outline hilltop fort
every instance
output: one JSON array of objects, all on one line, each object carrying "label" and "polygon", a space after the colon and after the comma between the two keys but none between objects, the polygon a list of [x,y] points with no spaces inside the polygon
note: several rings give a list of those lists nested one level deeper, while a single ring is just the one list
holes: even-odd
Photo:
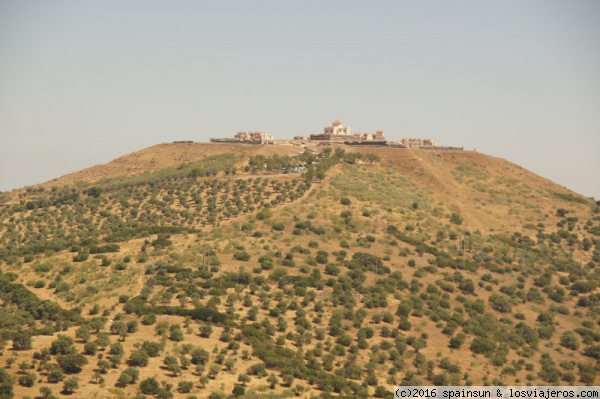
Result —
[{"label": "hilltop fort", "polygon": [[210,138],[210,142],[215,143],[238,144],[273,144],[278,143],[283,144],[287,142],[292,144],[301,145],[313,143],[319,145],[338,144],[356,146],[386,146],[400,148],[414,148],[444,150],[463,150],[465,147],[455,147],[439,146],[432,138],[404,138],[396,142],[388,141],[384,134],[384,130],[377,130],[373,133],[368,132],[364,133],[356,132],[352,134],[350,126],[344,126],[340,120],[336,120],[329,126],[325,126],[322,133],[306,135],[297,135],[291,140],[277,140],[269,133],[265,131],[250,132],[240,131],[232,138]]},{"label": "hilltop fort", "polygon": [[238,131],[233,138],[210,138],[210,142],[221,143],[230,143],[261,144],[274,144],[274,137],[269,134],[268,132],[264,131],[249,132],[243,131]]},{"label": "hilltop fort", "polygon": [[324,127],[324,130],[322,134],[312,134],[309,136],[309,140],[320,141],[324,141],[332,143],[355,144],[376,144],[385,145],[387,141],[384,136],[383,130],[377,130],[374,134],[370,133],[356,133],[352,134],[349,126],[343,126],[342,121],[336,120],[329,126]]},{"label": "hilltop fort", "polygon": [[[386,387],[401,384],[494,385],[533,384],[598,384],[599,329],[600,205],[508,161],[472,151],[429,151],[383,145],[317,146],[329,140],[281,140],[269,145],[244,145],[249,141],[263,141],[268,136],[239,134],[235,142],[158,144],[34,187],[0,193],[0,299],[2,303],[4,355],[0,355],[5,385],[21,398],[57,391],[70,380],[79,383],[71,397],[113,398],[115,393],[132,398],[140,392],[157,397],[231,397],[266,397],[329,398],[333,392],[345,397],[392,397]],[[340,135],[342,143],[359,139],[340,123],[322,134]],[[435,149],[433,140],[407,139],[405,145]],[[164,396],[155,391],[164,380]]]}]

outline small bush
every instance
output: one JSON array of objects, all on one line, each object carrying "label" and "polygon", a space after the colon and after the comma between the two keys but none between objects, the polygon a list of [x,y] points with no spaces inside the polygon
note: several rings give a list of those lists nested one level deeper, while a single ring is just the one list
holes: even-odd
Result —
[{"label": "small bush", "polygon": [[234,259],[241,261],[246,261],[250,260],[250,255],[248,252],[244,251],[239,251],[235,253],[234,254]]},{"label": "small bush", "polygon": [[283,231],[285,229],[285,225],[281,222],[276,222],[272,224],[272,229],[276,231]]},{"label": "small bush", "polygon": [[89,256],[89,253],[85,252],[81,252],[77,255],[73,257],[73,262],[82,262],[88,260]]},{"label": "small bush", "polygon": [[141,381],[140,386],[140,390],[141,390],[143,394],[152,395],[153,395],[157,394],[160,388],[160,384],[159,383],[155,378],[151,377]]}]

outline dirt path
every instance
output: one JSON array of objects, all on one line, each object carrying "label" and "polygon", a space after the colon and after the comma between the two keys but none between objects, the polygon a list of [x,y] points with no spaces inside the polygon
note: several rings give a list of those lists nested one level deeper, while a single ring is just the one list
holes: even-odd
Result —
[{"label": "dirt path", "polygon": [[142,290],[144,285],[143,284],[143,274],[140,274],[138,279],[139,285],[139,289],[136,295],[134,296],[138,296],[141,295]]}]

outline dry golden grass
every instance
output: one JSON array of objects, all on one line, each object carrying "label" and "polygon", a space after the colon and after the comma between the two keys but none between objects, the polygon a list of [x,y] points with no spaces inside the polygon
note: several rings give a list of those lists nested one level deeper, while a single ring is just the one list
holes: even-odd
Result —
[{"label": "dry golden grass", "polygon": [[81,182],[93,183],[125,176],[134,176],[169,168],[175,168],[181,165],[200,162],[211,156],[226,154],[232,154],[248,156],[260,154],[269,156],[274,154],[283,155],[294,155],[302,151],[301,147],[289,145],[271,145],[267,146],[243,144],[193,143],[195,144],[161,144],[146,148],[118,158],[105,164],[98,165],[57,178],[39,185],[43,187],[74,185]]},{"label": "dry golden grass", "polygon": [[[183,267],[197,268],[200,244],[220,249],[217,256],[222,266],[216,277],[225,273],[260,268],[258,257],[267,252],[281,251],[284,255],[297,245],[307,248],[310,241],[318,241],[318,248],[311,248],[311,257],[319,250],[327,251],[331,262],[343,239],[349,243],[346,260],[359,251],[390,257],[385,266],[402,273],[404,280],[411,281],[415,272],[431,264],[436,257],[427,253],[419,256],[409,244],[392,245],[385,228],[392,224],[403,231],[409,224],[430,244],[434,244],[437,230],[478,231],[482,241],[497,233],[509,235],[517,231],[535,238],[537,223],[543,223],[548,233],[557,231],[556,208],[564,208],[584,222],[590,213],[590,205],[574,193],[507,161],[474,152],[435,152],[410,149],[375,148],[349,148],[345,150],[378,154],[382,161],[371,166],[339,165],[330,170],[325,181],[314,183],[312,189],[296,202],[275,206],[271,220],[258,221],[250,214],[219,222],[217,226],[204,228],[202,235],[173,235],[171,248],[151,252],[145,264],[135,262],[145,239],[137,239],[121,244],[121,252],[110,256],[117,260],[129,255],[133,260],[119,281],[111,285],[110,272],[95,275],[99,266],[77,264],[75,272],[64,277],[76,287],[82,272],[88,273],[88,282],[103,287],[102,292],[80,299],[85,315],[94,302],[108,312],[110,320],[123,311],[117,297],[122,294],[137,296],[148,278],[144,273],[145,267],[162,259],[180,262]],[[214,144],[162,144],[127,155],[109,163],[55,179],[45,185],[70,185],[81,181],[92,182],[200,161],[208,156],[232,152],[269,155],[298,153],[302,148],[287,145],[249,146]],[[199,337],[198,328],[201,323],[191,322],[193,333],[186,333],[184,342],[177,343],[167,340],[167,349],[157,358],[151,358],[149,366],[141,369],[140,380],[152,376],[175,385],[182,380],[195,381],[195,388],[190,394],[206,398],[210,392],[222,389],[229,394],[239,374],[259,359],[242,360],[240,355],[243,350],[253,351],[243,343],[237,353],[235,373],[223,371],[203,389],[198,386],[199,377],[190,370],[175,378],[161,367],[164,356],[175,352],[177,346],[187,343],[210,350],[224,348],[226,344],[218,340],[223,327],[213,327],[213,335],[208,339]],[[410,315],[411,336],[428,335],[427,346],[419,351],[429,360],[438,361],[446,356],[476,383],[499,376],[504,366],[495,366],[483,355],[473,355],[469,348],[473,335],[458,349],[448,348],[449,337],[429,318]],[[580,354],[560,347],[558,341],[561,334],[581,325],[586,316],[573,314],[577,298],[568,296],[564,304],[572,311],[570,315],[556,314],[556,331],[550,341],[541,341],[539,350],[526,361],[535,364],[537,373],[541,353],[549,352],[557,364],[562,360],[589,361]],[[125,365],[106,373],[104,387],[91,382],[96,359],[89,357],[90,362],[80,374],[80,389],[71,397],[100,398],[134,397],[138,384],[116,389],[114,384]],[[363,326],[371,326],[377,332],[368,345],[373,346],[387,339],[379,335],[382,325],[373,323],[372,316],[384,312],[395,314],[402,295],[389,295],[387,308],[368,309]],[[488,308],[498,318],[506,317],[515,322],[514,314],[523,313],[526,322],[533,324],[540,310],[549,308],[548,300],[544,305],[516,304],[510,314],[501,314]],[[49,346],[55,337],[35,336],[32,350],[16,352],[6,348],[1,358],[17,357],[13,371],[22,360],[30,360],[33,352]],[[152,326],[141,326],[124,341],[125,360],[138,343],[147,340],[159,341]],[[493,276],[499,281],[489,290],[477,288],[477,298],[487,303],[490,295],[498,292],[499,286],[514,284],[518,273]],[[306,220],[327,228],[327,233],[319,237],[313,234],[293,235],[294,223]],[[327,304],[318,328],[325,328],[332,313],[333,288],[326,286],[315,297]],[[243,287],[233,307],[241,320],[249,313],[240,300],[245,294],[251,295],[256,306],[260,306],[258,293],[250,294],[248,287]],[[54,269],[46,276],[39,276],[25,263],[18,272],[21,283],[40,278],[50,281],[58,270]],[[332,232],[340,222],[340,213],[351,210],[357,231]],[[56,394],[62,385],[43,382],[29,389],[15,385],[16,397],[37,396],[40,386],[50,385]],[[38,297],[55,301],[67,308],[74,305],[47,288],[31,289]],[[437,274],[427,273],[418,279],[424,286],[434,283],[455,270],[440,269]],[[528,372],[524,369],[502,378],[508,384],[525,384]],[[246,263],[233,259],[231,247],[242,245],[252,256]],[[308,256],[295,254],[296,267],[285,268],[289,275],[305,275],[299,269]],[[264,233],[263,237],[254,237],[240,229],[241,224],[254,221],[255,229]],[[59,253],[49,257],[54,264],[69,263],[73,253]],[[462,273],[477,284],[488,269]],[[266,379],[253,377],[247,388],[266,389]],[[301,398],[320,394],[315,386],[296,380],[307,388]],[[459,227],[448,222],[452,212],[460,213],[465,222]],[[175,316],[159,316],[158,320],[183,325],[186,320]],[[388,385],[384,366],[375,369],[380,385]],[[356,240],[371,234],[375,238],[368,248],[359,246]],[[368,362],[369,350],[359,351],[356,363],[363,366]],[[272,221],[283,221],[287,227],[281,232],[272,232]],[[589,262],[590,253],[574,248],[574,256]],[[358,329],[344,319],[348,334],[355,337]],[[455,256],[459,256],[450,242],[438,244]],[[288,311],[284,317],[292,330],[295,312]],[[257,321],[270,317],[268,309],[259,309]],[[365,285],[373,285],[379,276],[369,273]],[[561,199],[556,193],[575,196],[580,202]],[[512,349],[507,364],[522,358]],[[341,197],[349,197],[353,202],[348,207],[340,204]],[[284,346],[294,351],[298,349],[293,341],[287,340]],[[456,292],[451,295],[452,309],[458,307]],[[304,345],[303,350],[314,349],[319,341]],[[408,256],[399,255],[404,247],[412,250]],[[274,392],[283,393],[289,389],[278,385]],[[63,333],[74,337],[74,326]],[[271,284],[270,295],[279,290],[275,284]],[[307,306],[308,320],[317,315],[310,310]],[[177,298],[171,298],[169,305],[179,305]],[[359,305],[364,295],[356,293],[356,300]],[[225,313],[224,299],[217,309]],[[408,259],[414,259],[417,266],[409,267]],[[403,373],[397,373],[394,382],[399,382]],[[418,202],[418,209],[411,209],[412,202]],[[318,265],[325,280],[324,265]],[[529,278],[524,289],[533,287]],[[370,216],[363,216],[364,209],[372,212]],[[398,325],[399,317],[395,316],[393,326]],[[84,344],[76,343],[80,351]],[[227,294],[237,293],[231,288]],[[285,180],[289,177],[273,176]]]}]

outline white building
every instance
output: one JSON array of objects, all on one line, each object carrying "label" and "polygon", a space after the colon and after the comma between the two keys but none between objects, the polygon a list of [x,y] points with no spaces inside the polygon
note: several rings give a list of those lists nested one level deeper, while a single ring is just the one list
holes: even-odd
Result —
[{"label": "white building", "polygon": [[337,120],[332,123],[332,126],[328,126],[324,128],[324,134],[339,135],[350,135],[351,133],[351,128],[348,126],[344,127],[341,121]]},{"label": "white building", "polygon": [[259,142],[265,144],[272,143],[274,139],[269,133],[264,131],[260,132],[253,132],[239,131],[235,136],[235,138],[241,141]]}]

